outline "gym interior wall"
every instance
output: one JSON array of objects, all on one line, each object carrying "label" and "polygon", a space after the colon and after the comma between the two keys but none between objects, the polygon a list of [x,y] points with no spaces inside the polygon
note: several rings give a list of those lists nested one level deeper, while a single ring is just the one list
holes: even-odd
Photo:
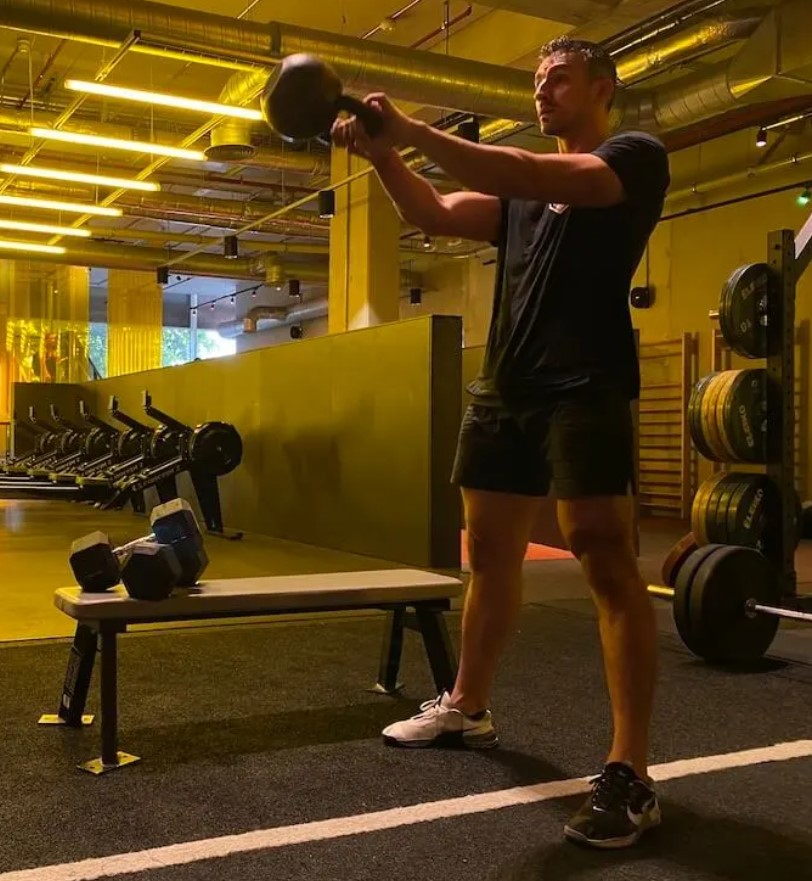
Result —
[{"label": "gym interior wall", "polygon": [[142,418],[142,392],[148,389],[156,406],[192,425],[215,419],[233,424],[243,437],[243,464],[220,481],[223,516],[227,527],[423,567],[458,569],[460,561],[460,504],[458,490],[449,483],[461,413],[461,319],[453,316],[425,316],[334,335],[299,341],[220,358],[78,384],[14,384],[14,407],[21,413],[33,404],[43,414],[53,402],[65,416],[76,412],[80,398],[98,415],[103,416],[110,396],[116,394],[122,410]]}]

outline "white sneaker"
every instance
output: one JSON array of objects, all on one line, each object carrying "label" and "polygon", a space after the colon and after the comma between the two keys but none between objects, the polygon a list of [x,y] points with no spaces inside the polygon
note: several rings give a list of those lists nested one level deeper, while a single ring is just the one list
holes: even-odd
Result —
[{"label": "white sneaker", "polygon": [[441,695],[420,705],[420,712],[409,719],[394,723],[383,730],[382,735],[385,743],[389,745],[416,748],[435,746],[452,746],[484,749],[496,747],[499,741],[492,723],[491,711],[486,711],[480,719],[473,719],[451,705],[449,693],[443,691]]}]

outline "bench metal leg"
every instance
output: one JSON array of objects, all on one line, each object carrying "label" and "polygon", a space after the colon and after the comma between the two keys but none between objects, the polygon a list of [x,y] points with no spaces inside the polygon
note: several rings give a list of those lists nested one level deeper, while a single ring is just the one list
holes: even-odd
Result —
[{"label": "bench metal leg", "polygon": [[115,629],[102,627],[100,631],[101,653],[101,675],[100,679],[101,701],[101,738],[102,744],[101,757],[78,765],[81,769],[96,775],[103,774],[129,764],[139,761],[139,757],[118,751],[117,698],[117,633]]},{"label": "bench metal leg", "polygon": [[445,619],[442,611],[436,608],[426,607],[416,603],[415,612],[438,693],[445,690],[452,692],[457,674],[457,664],[453,647],[449,636]]},{"label": "bench metal leg", "polygon": [[89,687],[91,682],[97,648],[97,633],[95,629],[85,624],[78,624],[76,630],[68,661],[58,713],[41,715],[39,725],[49,725],[75,727],[91,725],[94,719],[93,715],[84,713]]},{"label": "bench metal leg", "polygon": [[379,665],[378,681],[370,691],[380,694],[395,694],[404,686],[398,679],[404,638],[406,609],[403,607],[388,611],[386,619]]}]

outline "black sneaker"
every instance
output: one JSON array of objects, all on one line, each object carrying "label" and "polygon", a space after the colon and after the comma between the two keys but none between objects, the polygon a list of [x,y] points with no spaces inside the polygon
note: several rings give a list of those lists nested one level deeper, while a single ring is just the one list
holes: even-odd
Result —
[{"label": "black sneaker", "polygon": [[580,809],[565,827],[565,836],[572,841],[598,848],[610,849],[627,847],[634,844],[647,829],[658,826],[661,822],[661,812],[656,795],[649,785],[644,781],[626,764],[614,762],[607,765],[599,776],[591,780],[592,792]]}]

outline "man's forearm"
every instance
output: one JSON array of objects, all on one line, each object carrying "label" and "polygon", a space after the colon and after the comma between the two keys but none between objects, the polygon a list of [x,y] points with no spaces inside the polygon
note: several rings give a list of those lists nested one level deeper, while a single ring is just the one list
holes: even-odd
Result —
[{"label": "man's forearm", "polygon": [[393,150],[382,159],[375,162],[374,167],[382,184],[397,207],[404,221],[424,230],[431,227],[436,220],[440,206],[439,194],[430,183],[409,168],[397,152]]},{"label": "man's forearm", "polygon": [[543,157],[550,162],[540,162],[538,156],[523,150],[477,144],[447,133],[420,122],[416,122],[410,133],[410,144],[442,168],[451,177],[466,188],[502,198],[529,198],[528,188],[532,186],[537,198],[551,198],[554,194],[560,171],[556,166],[556,156]]}]

